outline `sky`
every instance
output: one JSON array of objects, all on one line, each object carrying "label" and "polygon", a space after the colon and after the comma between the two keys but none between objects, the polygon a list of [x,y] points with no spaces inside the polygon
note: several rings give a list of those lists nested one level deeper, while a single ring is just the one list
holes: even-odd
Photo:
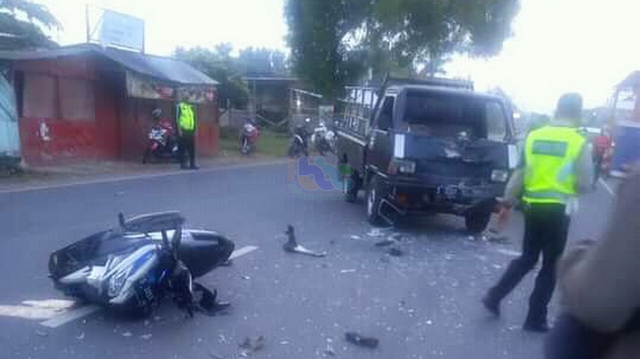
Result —
[{"label": "sky", "polygon": [[[583,94],[586,108],[606,105],[616,84],[634,70],[640,70],[640,33],[636,29],[637,18],[640,13],[640,0],[523,0],[521,9],[513,25],[513,36],[507,40],[501,53],[491,59],[471,59],[457,55],[446,67],[448,76],[469,77],[475,81],[478,91],[499,86],[524,110],[551,113],[559,96],[568,90]],[[211,47],[222,42],[231,42],[237,50],[250,46],[274,48],[286,50],[286,25],[283,15],[283,0],[190,0],[168,1],[134,0],[35,0],[47,6],[63,25],[63,30],[53,36],[62,44],[85,42],[85,3],[127,13],[145,19],[146,52],[167,56],[178,46],[188,47],[199,46]]]}]

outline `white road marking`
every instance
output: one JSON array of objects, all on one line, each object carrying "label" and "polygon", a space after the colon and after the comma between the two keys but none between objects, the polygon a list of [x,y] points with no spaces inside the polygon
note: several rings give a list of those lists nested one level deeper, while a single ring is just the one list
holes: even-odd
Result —
[{"label": "white road marking", "polygon": [[504,254],[509,256],[518,257],[522,254],[521,253],[517,251],[506,249],[498,248],[494,250],[499,253]]},{"label": "white road marking", "polygon": [[12,317],[35,320],[40,320],[49,319],[65,311],[69,308],[73,306],[76,302],[65,300],[54,300],[30,301],[24,301],[19,305],[0,305],[0,316]]},{"label": "white road marking", "polygon": [[87,305],[89,306],[84,306],[65,312],[50,319],[40,323],[43,326],[51,328],[55,328],[70,322],[81,318],[91,314],[99,310],[101,307],[93,305]]},{"label": "white road marking", "polygon": [[611,187],[601,178],[600,177],[599,182],[611,196],[615,197],[615,193]]},{"label": "white road marking", "polygon": [[81,181],[76,181],[65,183],[29,186],[6,189],[0,189],[0,194],[17,193],[63,188],[84,185],[129,181],[133,180],[155,178],[201,173],[215,172],[225,170],[232,170],[264,166],[284,164],[286,162],[280,161],[268,161],[249,164],[229,165],[202,169],[196,172],[194,171],[175,171],[155,173],[144,174],[125,176],[121,176]]},{"label": "white road marking", "polygon": [[[87,316],[101,309],[99,306],[93,305],[74,307],[75,301],[51,299],[49,300],[39,300],[41,301],[31,300],[24,301],[19,305],[0,305],[0,316],[14,317],[35,320],[45,320],[39,324],[46,327],[55,328]],[[234,259],[248,254],[258,249],[259,247],[249,245],[236,250],[230,255],[229,259]]]},{"label": "white road marking", "polygon": [[247,254],[254,251],[258,249],[258,247],[256,246],[246,246],[244,247],[236,250],[230,255],[229,260],[234,259]]}]

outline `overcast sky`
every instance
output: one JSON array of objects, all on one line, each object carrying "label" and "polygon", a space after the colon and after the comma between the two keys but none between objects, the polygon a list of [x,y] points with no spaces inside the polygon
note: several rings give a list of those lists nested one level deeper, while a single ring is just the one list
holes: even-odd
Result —
[{"label": "overcast sky", "polygon": [[[471,77],[479,90],[500,85],[523,109],[551,112],[559,95],[566,91],[576,91],[583,94],[587,106],[591,107],[606,104],[614,85],[635,69],[640,70],[640,33],[637,29],[637,20],[640,13],[640,0],[523,0],[522,9],[514,24],[514,36],[506,42],[501,54],[489,60],[473,60],[457,58],[446,67],[450,75]],[[65,27],[56,37],[63,45],[85,41],[85,2],[142,17],[146,23],[146,46],[149,53],[167,55],[177,46],[212,46],[221,42],[232,42],[236,48],[255,46],[285,49],[287,28],[283,17],[283,0],[191,0],[169,1],[131,0],[35,0],[48,6]]]}]

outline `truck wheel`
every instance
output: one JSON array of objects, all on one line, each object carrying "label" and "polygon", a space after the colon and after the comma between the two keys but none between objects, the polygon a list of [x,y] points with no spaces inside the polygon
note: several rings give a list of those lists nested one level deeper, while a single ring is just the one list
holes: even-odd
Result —
[{"label": "truck wheel", "polygon": [[465,215],[465,224],[467,231],[468,231],[474,234],[478,234],[483,232],[486,228],[490,220],[492,213],[491,211],[486,211],[482,212],[476,212]]},{"label": "truck wheel", "polygon": [[366,194],[366,213],[367,219],[370,224],[377,225],[382,223],[382,218],[379,214],[379,210],[381,202],[382,196],[381,189],[378,183],[378,179],[374,176],[369,182]]}]

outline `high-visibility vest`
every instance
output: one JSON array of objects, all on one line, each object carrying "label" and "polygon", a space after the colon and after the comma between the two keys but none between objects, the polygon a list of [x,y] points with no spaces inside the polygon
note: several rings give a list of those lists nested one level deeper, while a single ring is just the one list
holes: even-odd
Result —
[{"label": "high-visibility vest", "polygon": [[525,161],[524,190],[523,201],[530,203],[557,203],[566,204],[569,199],[577,195],[577,176],[576,171],[578,159],[586,140],[584,136],[580,134],[576,128],[566,127],[545,126],[531,132],[527,137],[525,147]]},{"label": "high-visibility vest", "polygon": [[180,102],[178,106],[179,112],[178,124],[181,130],[187,131],[191,132],[195,130],[195,116],[194,111],[192,105],[185,102]]}]

